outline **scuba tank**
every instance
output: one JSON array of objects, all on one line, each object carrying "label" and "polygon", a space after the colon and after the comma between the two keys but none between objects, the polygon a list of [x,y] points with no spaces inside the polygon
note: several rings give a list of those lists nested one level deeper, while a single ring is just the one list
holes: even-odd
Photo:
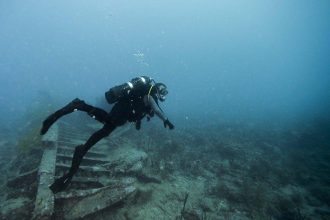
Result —
[{"label": "scuba tank", "polygon": [[[132,96],[131,92],[134,91],[134,92],[143,93],[144,89],[148,89],[147,85],[151,85],[153,81],[153,79],[149,77],[145,76],[140,76],[142,77],[138,77],[134,78],[128,82],[120,85],[115,86],[111,88],[105,93],[105,97],[108,103],[112,104],[122,99]],[[137,91],[141,90],[141,92]],[[135,94],[133,95],[138,95],[136,94]]]}]

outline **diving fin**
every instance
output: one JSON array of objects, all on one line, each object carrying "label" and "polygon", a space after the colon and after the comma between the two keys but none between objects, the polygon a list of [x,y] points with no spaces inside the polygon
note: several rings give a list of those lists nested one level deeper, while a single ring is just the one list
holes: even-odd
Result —
[{"label": "diving fin", "polygon": [[53,114],[48,117],[47,118],[47,119],[43,121],[43,125],[40,131],[40,134],[43,135],[48,131],[52,124],[54,124],[58,118],[57,116],[56,118],[56,114]]},{"label": "diving fin", "polygon": [[82,108],[85,104],[84,101],[80,100],[81,99],[76,98],[64,107],[47,117],[46,120],[43,121],[43,125],[40,132],[41,135],[44,135],[55,122],[61,117],[77,110]]},{"label": "diving fin", "polygon": [[54,194],[55,194],[66,189],[70,183],[71,182],[71,178],[70,178],[65,175],[66,176],[64,176],[60,178],[55,180],[53,184],[49,186],[49,187]]}]

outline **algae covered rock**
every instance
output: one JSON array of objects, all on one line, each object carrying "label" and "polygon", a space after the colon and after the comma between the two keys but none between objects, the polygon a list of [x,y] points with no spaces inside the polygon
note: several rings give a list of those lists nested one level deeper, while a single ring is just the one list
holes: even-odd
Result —
[{"label": "algae covered rock", "polygon": [[114,158],[109,160],[114,161],[116,161],[117,165],[116,169],[115,167],[115,172],[118,173],[124,173],[122,174],[129,173],[138,173],[142,172],[144,162],[145,162],[147,158],[147,154],[143,151],[134,148],[126,147],[122,147],[124,148],[120,148],[116,149],[112,152],[110,157]]},{"label": "algae covered rock", "polygon": [[1,211],[1,219],[29,219],[31,214],[31,210],[33,209],[33,204],[31,200],[27,198],[23,197],[21,197],[14,199],[10,199],[6,201],[2,204],[0,209]]}]

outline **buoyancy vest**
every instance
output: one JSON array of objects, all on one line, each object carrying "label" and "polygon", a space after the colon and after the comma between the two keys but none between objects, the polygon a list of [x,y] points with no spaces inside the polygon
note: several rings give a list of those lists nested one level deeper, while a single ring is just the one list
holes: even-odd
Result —
[{"label": "buoyancy vest", "polygon": [[132,122],[134,121],[138,121],[145,117],[147,114],[151,117],[153,116],[153,112],[150,106],[146,106],[144,100],[145,95],[150,95],[150,98],[153,98],[158,106],[158,99],[156,95],[156,91],[153,86],[153,80],[149,77],[145,76],[141,76],[133,79],[126,83],[110,88],[110,90],[105,93],[106,100],[111,104],[118,102],[125,102],[128,109],[126,109],[129,113],[127,116],[128,121]]},{"label": "buoyancy vest", "polygon": [[150,77],[144,76],[140,76],[142,77],[138,77],[134,78],[128,82],[120,85],[115,86],[111,88],[105,93],[105,97],[108,102],[108,103],[112,104],[123,99],[134,99],[139,97],[143,97],[144,95],[148,93],[148,88],[149,90],[152,85],[152,81],[153,81]]}]

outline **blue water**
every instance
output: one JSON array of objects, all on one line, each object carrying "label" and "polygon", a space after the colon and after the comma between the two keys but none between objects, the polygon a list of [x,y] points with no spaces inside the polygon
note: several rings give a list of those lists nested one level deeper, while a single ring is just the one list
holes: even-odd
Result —
[{"label": "blue water", "polygon": [[[128,1],[99,0],[99,1],[77,0],[39,1],[35,0],[15,1],[1,0],[0,5],[0,127],[10,135],[16,136],[19,129],[29,125],[25,115],[38,106],[49,105],[49,99],[56,100],[55,109],[78,97],[91,104],[98,104],[104,96],[104,92],[113,86],[127,81],[136,76],[147,75],[168,86],[169,94],[162,107],[176,127],[175,132],[182,130],[217,129],[232,125],[237,126],[243,124],[251,130],[246,130],[245,135],[249,135],[252,128],[271,128],[278,129],[287,134],[305,126],[301,135],[310,134],[301,143],[295,139],[291,145],[307,145],[303,152],[308,152],[316,144],[328,150],[330,95],[330,0],[313,1],[225,0],[156,1],[152,0]],[[286,145],[291,143],[289,135]]]},{"label": "blue water", "polygon": [[[329,1],[310,2],[234,1],[140,1],[135,3],[128,1],[100,1],[96,3],[89,1],[57,1],[52,3],[35,1],[1,1],[1,33],[0,37],[1,61],[1,114],[4,119],[22,114],[38,91],[47,91],[66,100],[79,96],[92,102],[95,97],[100,96],[112,85],[124,82],[137,75],[146,74],[168,85],[170,94],[166,107],[167,111],[179,120],[184,117],[209,119],[209,115],[223,117],[238,117],[258,119],[280,118],[291,119],[299,119],[327,113],[329,92],[329,22]],[[141,59],[133,54],[143,55]]]}]

